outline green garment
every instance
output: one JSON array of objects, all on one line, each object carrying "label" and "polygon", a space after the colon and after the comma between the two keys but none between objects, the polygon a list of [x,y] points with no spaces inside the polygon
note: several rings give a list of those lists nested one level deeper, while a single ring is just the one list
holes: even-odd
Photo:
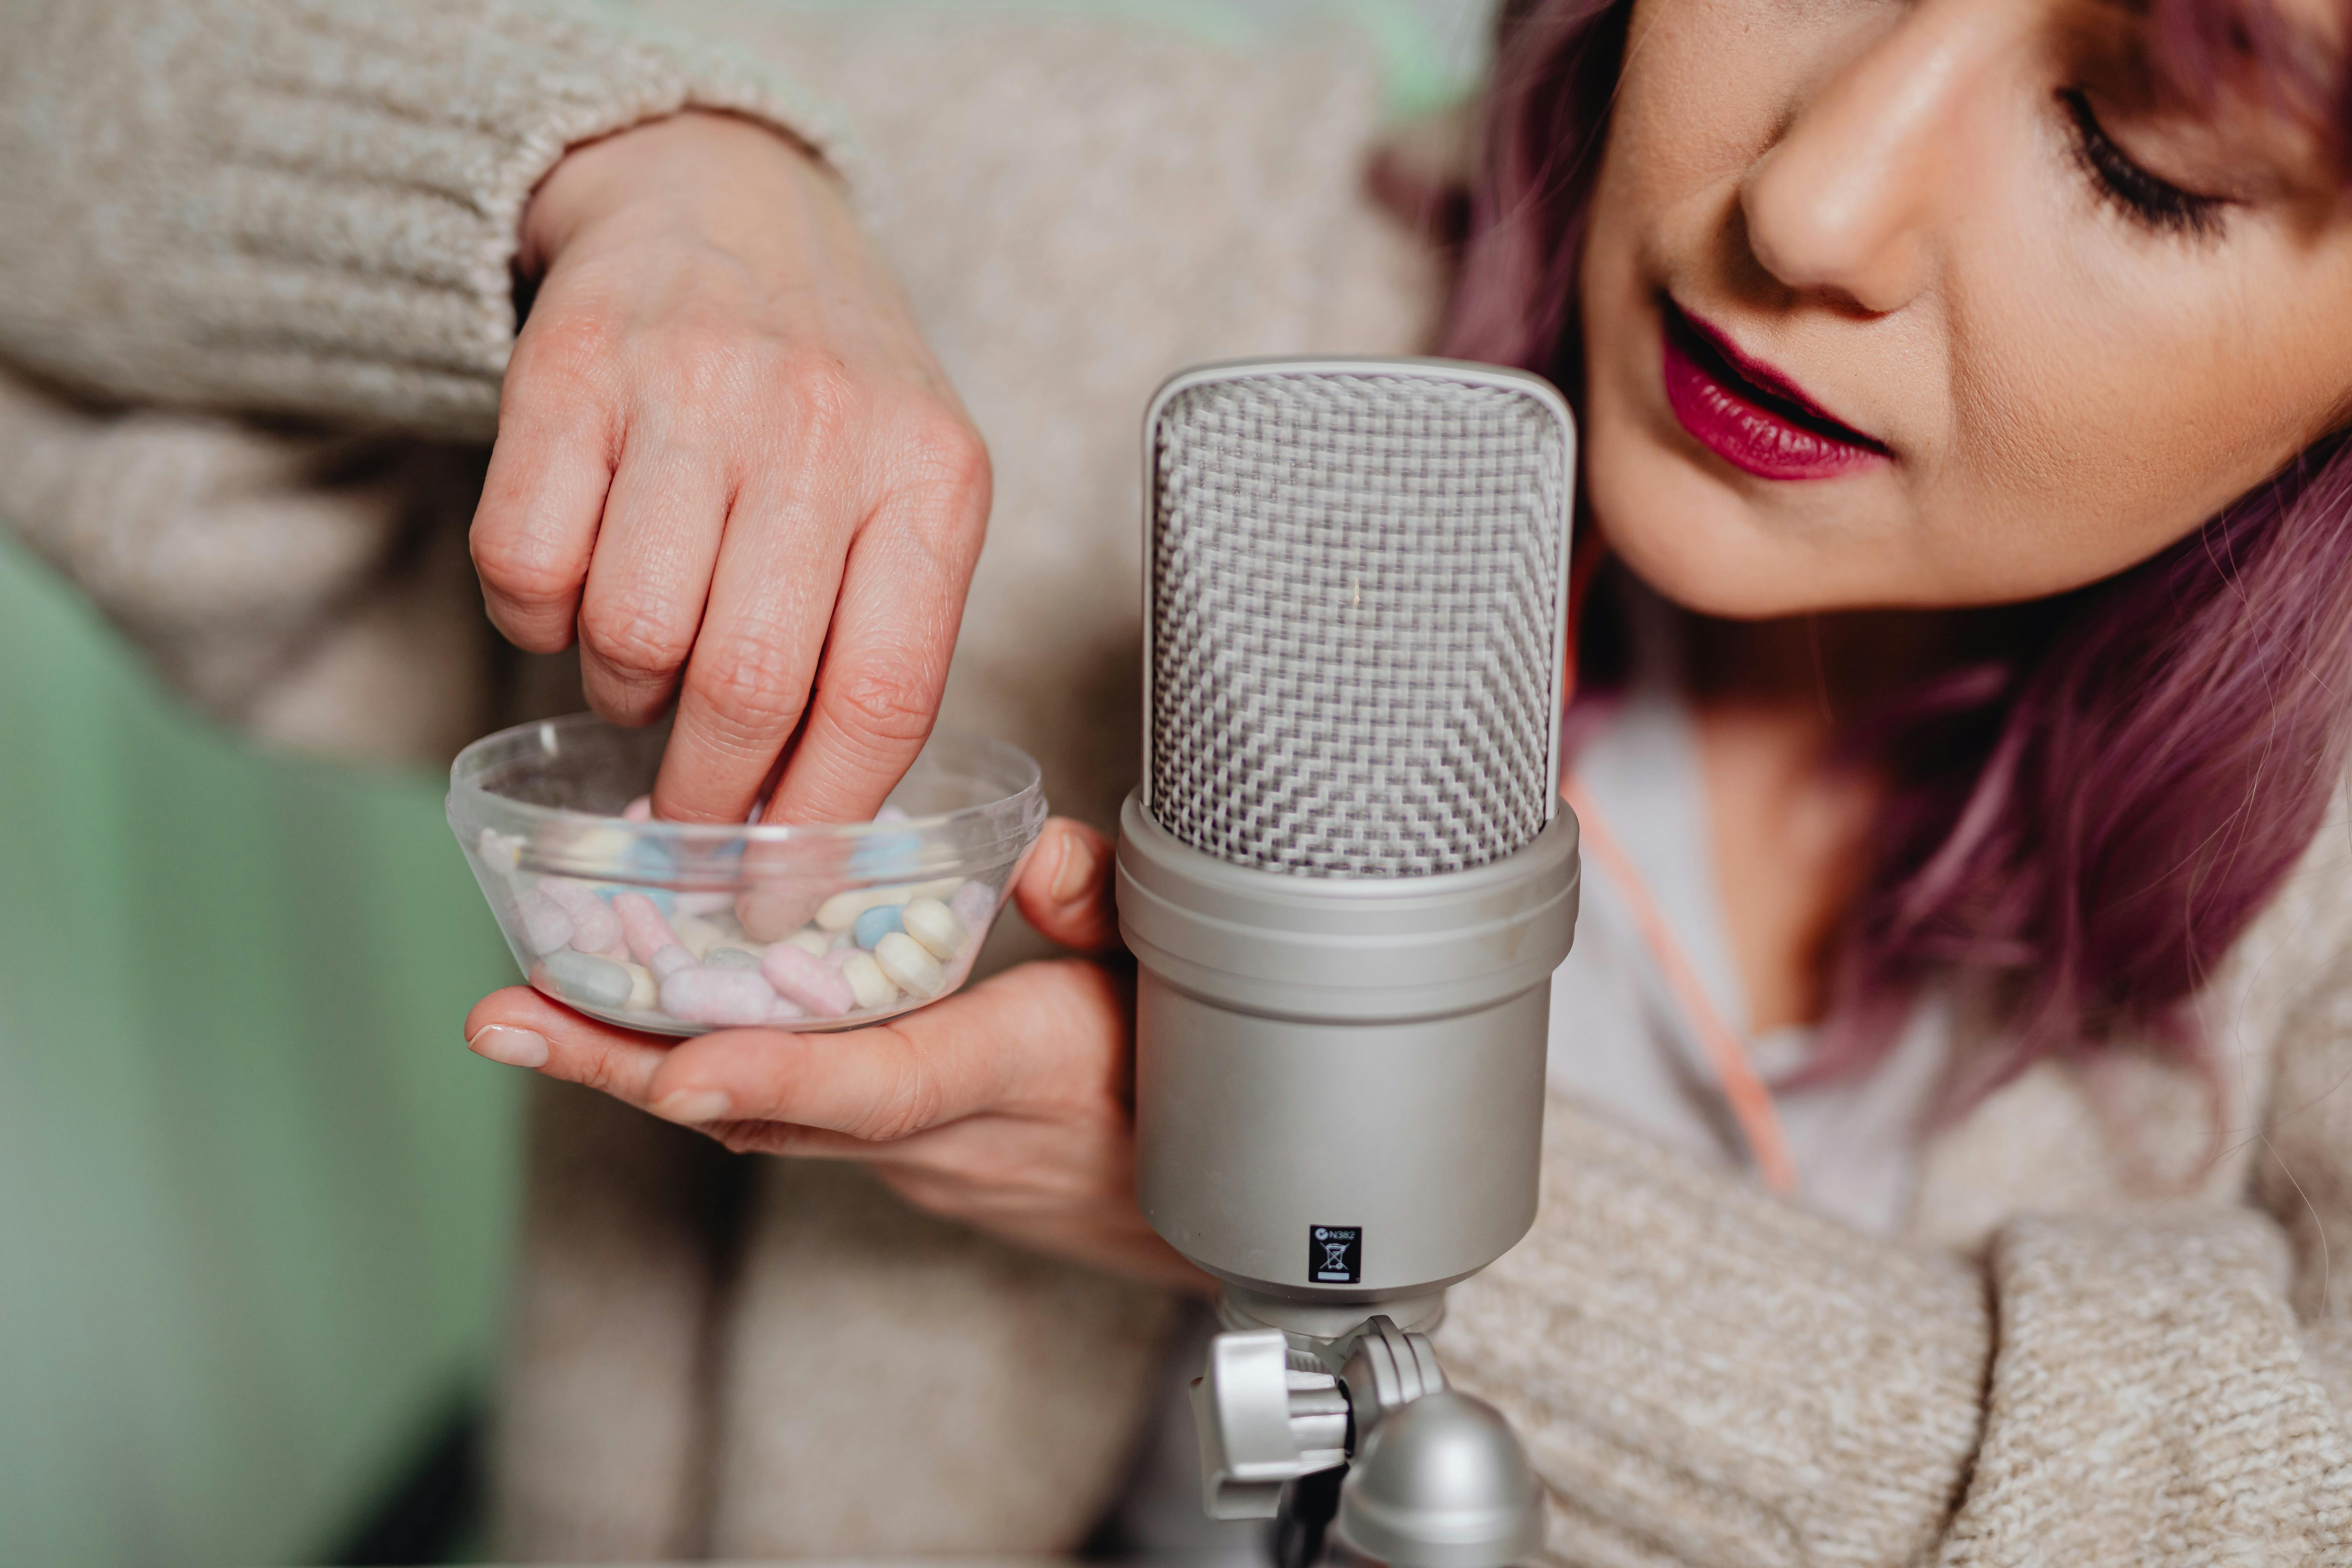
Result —
[{"label": "green garment", "polygon": [[442,819],[440,780],[266,756],[193,718],[161,692],[68,586],[9,545],[0,550],[0,1563],[52,1565],[296,1562],[328,1549],[463,1387],[480,1384],[493,1361],[514,1205],[517,1077],[465,1051],[459,1024],[473,998],[514,978],[509,960]]}]

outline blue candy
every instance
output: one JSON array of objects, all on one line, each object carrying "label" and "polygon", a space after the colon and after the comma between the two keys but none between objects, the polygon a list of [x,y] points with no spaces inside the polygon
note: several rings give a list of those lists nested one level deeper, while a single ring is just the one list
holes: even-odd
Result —
[{"label": "blue candy", "polygon": [[908,879],[919,868],[924,840],[919,832],[873,834],[861,836],[851,854],[850,869],[856,877],[877,879]]},{"label": "blue candy", "polygon": [[888,934],[903,931],[904,927],[901,906],[885,903],[867,909],[856,918],[853,929],[855,940],[861,949],[871,951]]}]

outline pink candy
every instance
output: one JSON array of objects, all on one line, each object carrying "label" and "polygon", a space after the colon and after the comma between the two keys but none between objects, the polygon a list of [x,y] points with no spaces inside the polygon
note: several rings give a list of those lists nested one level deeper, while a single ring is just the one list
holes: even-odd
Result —
[{"label": "pink candy", "polygon": [[673,974],[696,965],[698,962],[690,951],[677,943],[673,942],[656,951],[646,962],[646,965],[654,973],[657,980],[666,981]]},{"label": "pink candy", "polygon": [[819,1016],[837,1016],[847,1013],[855,1006],[855,993],[847,978],[835,965],[792,944],[780,942],[767,950],[761,963],[761,973],[781,996]]},{"label": "pink candy", "polygon": [[541,890],[563,910],[572,925],[572,946],[583,952],[604,953],[618,950],[622,940],[622,923],[613,909],[593,889],[579,882],[549,876],[540,882]]},{"label": "pink candy", "polygon": [[744,969],[718,968],[689,963],[687,967],[674,970],[660,984],[659,1000],[662,1010],[679,1021],[725,1026],[767,1024],[775,1018],[781,1001],[760,973]]},{"label": "pink candy", "polygon": [[614,896],[611,907],[617,918],[629,950],[638,962],[653,968],[655,955],[667,947],[681,945],[671,927],[653,900],[643,893],[626,892]]}]

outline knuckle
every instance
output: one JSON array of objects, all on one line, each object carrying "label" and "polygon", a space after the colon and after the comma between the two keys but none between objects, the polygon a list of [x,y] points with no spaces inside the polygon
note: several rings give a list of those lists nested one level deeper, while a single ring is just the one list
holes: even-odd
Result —
[{"label": "knuckle", "polygon": [[866,400],[857,377],[843,361],[826,353],[803,353],[790,356],[778,371],[793,437],[804,446],[836,447],[857,429]]},{"label": "knuckle", "polygon": [[929,483],[958,498],[988,491],[992,480],[992,460],[984,441],[970,422],[937,404],[927,404],[925,412],[917,416],[910,440],[910,468]]},{"label": "knuckle", "polygon": [[667,677],[684,661],[692,634],[669,599],[640,592],[625,592],[593,601],[583,608],[580,627],[583,640],[606,666],[624,675],[648,678]]},{"label": "knuckle", "polygon": [[617,328],[603,310],[573,308],[553,311],[535,311],[518,338],[509,359],[506,389],[509,395],[560,396],[582,387],[604,384],[620,351]]},{"label": "knuckle", "polygon": [[759,637],[730,637],[713,640],[698,650],[697,665],[688,680],[697,697],[721,726],[741,734],[762,734],[795,722],[804,704],[802,672],[788,650],[778,643]]},{"label": "knuckle", "polygon": [[522,527],[477,525],[469,536],[469,553],[481,581],[495,594],[529,611],[562,605],[577,590],[582,574],[572,551],[564,542]]},{"label": "knuckle", "polygon": [[929,682],[919,666],[903,659],[869,660],[856,670],[845,672],[831,684],[826,694],[845,727],[859,734],[891,742],[919,742],[929,732],[932,720]]}]

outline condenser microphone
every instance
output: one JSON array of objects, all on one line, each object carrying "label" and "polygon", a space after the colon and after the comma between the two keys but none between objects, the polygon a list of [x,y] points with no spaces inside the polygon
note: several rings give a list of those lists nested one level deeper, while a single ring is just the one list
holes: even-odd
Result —
[{"label": "condenser microphone", "polygon": [[[1176,375],[1153,398],[1145,424],[1145,749],[1143,783],[1124,807],[1118,858],[1121,930],[1139,962],[1136,1088],[1139,1204],[1158,1233],[1223,1283],[1221,1334],[1196,1393],[1211,1508],[1224,1516],[1267,1515],[1353,1460],[1339,1525],[1359,1550],[1393,1563],[1499,1563],[1526,1549],[1533,1484],[1499,1416],[1448,1394],[1423,1334],[1442,1314],[1444,1290],[1515,1245],[1536,1215],[1549,981],[1572,939],[1579,888],[1576,825],[1557,796],[1575,433],[1565,402],[1536,376],[1434,360],[1315,360],[1213,364]],[[1494,1448],[1495,1496],[1431,1513],[1381,1492],[1430,1468],[1474,1477],[1479,1467],[1410,1455],[1483,1440]],[[1416,1530],[1455,1543],[1417,1557]]]}]

